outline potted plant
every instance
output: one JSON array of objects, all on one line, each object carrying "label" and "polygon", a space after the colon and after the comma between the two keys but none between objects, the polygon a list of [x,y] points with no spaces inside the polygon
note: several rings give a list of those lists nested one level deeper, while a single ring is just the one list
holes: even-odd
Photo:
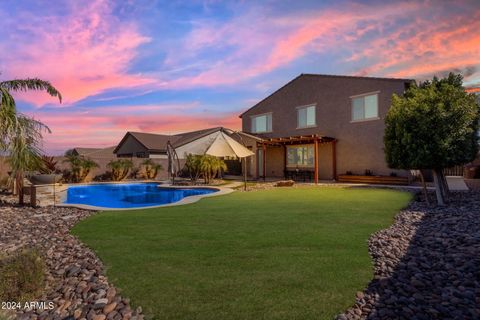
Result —
[{"label": "potted plant", "polygon": [[53,156],[49,156],[43,155],[41,159],[39,170],[39,174],[34,174],[30,176],[30,181],[34,184],[38,185],[51,184],[58,183],[62,178],[62,174],[57,174],[58,171],[56,166],[58,162]]}]

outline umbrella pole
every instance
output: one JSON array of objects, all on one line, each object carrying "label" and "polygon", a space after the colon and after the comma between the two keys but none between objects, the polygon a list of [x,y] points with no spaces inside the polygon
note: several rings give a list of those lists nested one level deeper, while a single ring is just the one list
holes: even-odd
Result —
[{"label": "umbrella pole", "polygon": [[246,161],[246,157],[245,157],[242,159],[244,163],[244,191],[248,190],[247,189],[247,170]]}]

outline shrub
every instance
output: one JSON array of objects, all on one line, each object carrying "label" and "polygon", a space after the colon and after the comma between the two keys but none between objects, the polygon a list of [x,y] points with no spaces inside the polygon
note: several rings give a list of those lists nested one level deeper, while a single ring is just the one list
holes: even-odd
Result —
[{"label": "shrub", "polygon": [[192,182],[196,182],[200,176],[202,172],[201,171],[201,157],[203,156],[198,155],[188,154],[186,158],[185,165],[186,170]]},{"label": "shrub", "polygon": [[185,167],[189,174],[190,178],[194,183],[198,178],[203,177],[207,184],[218,175],[223,171],[227,169],[227,167],[224,161],[216,157],[208,155],[196,155],[188,154],[186,160]]},{"label": "shrub", "polygon": [[163,169],[161,165],[156,163],[150,159],[146,159],[142,164],[143,168],[144,168],[145,178],[151,180],[151,179],[155,179],[158,174],[159,171]]},{"label": "shrub", "polygon": [[34,249],[23,249],[11,254],[0,257],[0,301],[29,301],[39,296],[43,290],[44,284],[44,263],[38,252]]},{"label": "shrub", "polygon": [[15,318],[15,316],[14,315],[10,315],[6,312],[2,310],[0,310],[0,320],[14,320]]},{"label": "shrub", "polygon": [[140,168],[136,167],[134,167],[130,170],[130,175],[128,176],[132,179],[138,179],[138,178],[140,174]]},{"label": "shrub", "polygon": [[41,165],[39,169],[40,173],[45,174],[51,174],[57,171],[56,164],[57,166],[58,160],[57,162],[53,156],[49,156],[43,155],[41,159],[42,161]]},{"label": "shrub", "polygon": [[9,186],[10,186],[9,181],[9,177],[7,176],[3,176],[5,177],[0,177],[0,191],[3,190],[8,190]]},{"label": "shrub", "polygon": [[120,181],[126,178],[130,170],[133,166],[133,162],[131,160],[125,159],[117,159],[119,160],[114,160],[110,161],[107,165],[111,170],[111,177],[113,181]]},{"label": "shrub", "polygon": [[92,160],[88,158],[86,158],[66,152],[65,156],[66,158],[63,162],[69,162],[71,168],[69,178],[70,181],[75,182],[83,182],[93,168],[97,168],[98,164]]},{"label": "shrub", "polygon": [[93,181],[111,181],[112,179],[112,172],[108,171],[105,172],[97,175],[93,178]]}]

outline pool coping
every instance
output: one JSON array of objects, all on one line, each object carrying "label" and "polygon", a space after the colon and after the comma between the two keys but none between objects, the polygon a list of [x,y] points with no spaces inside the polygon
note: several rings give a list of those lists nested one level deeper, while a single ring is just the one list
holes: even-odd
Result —
[{"label": "pool coping", "polygon": [[[168,184],[160,184],[156,186],[159,188],[170,188],[183,189],[187,188],[192,189],[210,189],[219,190],[215,192],[207,194],[197,195],[188,196],[176,202],[158,205],[142,207],[126,208],[116,208],[104,207],[81,204],[75,204],[57,203],[56,206],[59,207],[71,207],[88,210],[101,211],[120,211],[141,210],[146,209],[168,207],[184,205],[194,203],[198,201],[203,198],[219,196],[229,194],[236,190],[226,187],[216,186],[180,186]],[[141,182],[139,183],[148,183],[148,182]],[[149,182],[150,184],[155,182]],[[94,183],[89,185],[95,185]]]}]

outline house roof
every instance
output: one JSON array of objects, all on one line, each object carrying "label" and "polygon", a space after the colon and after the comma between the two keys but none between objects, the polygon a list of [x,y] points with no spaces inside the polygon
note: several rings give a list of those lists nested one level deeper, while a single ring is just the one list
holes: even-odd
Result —
[{"label": "house roof", "polygon": [[[165,151],[168,140],[173,143],[177,139],[173,136],[169,135],[155,134],[151,133],[133,132],[127,132],[126,136],[129,134],[133,136],[136,140],[146,148],[150,150],[157,151]],[[124,141],[122,141],[119,145]]]},{"label": "house roof", "polygon": [[181,133],[173,135],[167,135],[150,133],[132,132],[128,132],[117,146],[113,152],[116,153],[119,147],[121,146],[128,136],[131,136],[147,149],[151,151],[162,152],[166,152],[167,147],[167,143],[169,140],[173,147],[176,148],[212,133],[221,130],[229,135],[236,140],[239,138],[234,135],[238,134],[241,136],[262,140],[261,139],[247,134],[234,131],[233,130],[221,127],[215,127],[194,131]]},{"label": "house roof", "polygon": [[339,78],[352,79],[375,80],[397,81],[402,82],[414,82],[414,79],[393,78],[371,77],[357,76],[341,75],[319,74],[304,74],[302,73],[269,95],[239,115],[240,119],[246,113],[256,107],[264,101],[275,94],[291,84],[301,78],[308,78],[306,77],[315,78]]},{"label": "house roof", "polygon": [[73,149],[78,155],[83,156],[99,158],[108,158],[113,156],[113,152],[116,147],[117,146],[110,146],[112,147],[100,148],[87,148],[77,147]]}]

